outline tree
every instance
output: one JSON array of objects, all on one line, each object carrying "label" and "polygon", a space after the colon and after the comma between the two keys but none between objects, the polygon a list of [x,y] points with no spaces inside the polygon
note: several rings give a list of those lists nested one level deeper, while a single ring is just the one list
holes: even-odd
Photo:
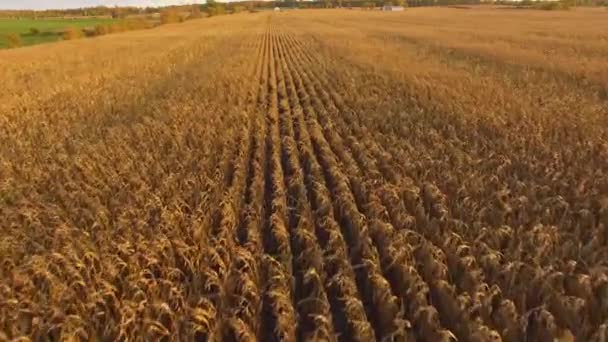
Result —
[{"label": "tree", "polygon": [[22,46],[23,43],[21,37],[18,33],[10,33],[5,36],[8,43],[8,45],[10,48],[14,48]]},{"label": "tree", "polygon": [[561,0],[560,2],[562,10],[563,9],[568,9],[572,7],[576,7],[577,3],[576,0]]},{"label": "tree", "polygon": [[100,24],[96,26],[95,27],[95,35],[99,36],[109,34],[111,30],[109,26],[109,25],[104,24]]},{"label": "tree", "polygon": [[62,36],[64,40],[73,40],[82,38],[84,35],[83,31],[75,27],[69,27],[63,32]]},{"label": "tree", "polygon": [[246,7],[241,5],[235,5],[232,10],[233,13],[237,13],[244,12],[246,9]]},{"label": "tree", "polygon": [[124,12],[122,8],[116,6],[111,10],[111,14],[112,18],[116,19],[118,18],[122,18],[125,16]]},{"label": "tree", "polygon": [[161,12],[161,17],[160,15],[161,23],[161,24],[165,24],[176,23],[180,22],[180,16],[177,10],[173,9],[166,9],[162,11]]},{"label": "tree", "polygon": [[202,18],[202,15],[200,7],[201,6],[195,5],[193,6],[192,6],[188,19],[197,19]]},{"label": "tree", "polygon": [[208,14],[210,16],[225,14],[226,10],[224,5],[219,3],[214,0],[207,0],[207,2],[205,6]]}]

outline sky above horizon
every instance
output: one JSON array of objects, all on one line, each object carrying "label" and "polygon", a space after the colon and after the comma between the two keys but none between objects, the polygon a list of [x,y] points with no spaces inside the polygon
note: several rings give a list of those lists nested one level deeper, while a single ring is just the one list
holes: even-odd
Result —
[{"label": "sky above horizon", "polygon": [[99,6],[103,5],[104,6],[139,6],[143,7],[148,6],[158,6],[175,5],[197,3],[204,3],[206,0],[0,0],[0,9],[56,9],[75,8]]}]

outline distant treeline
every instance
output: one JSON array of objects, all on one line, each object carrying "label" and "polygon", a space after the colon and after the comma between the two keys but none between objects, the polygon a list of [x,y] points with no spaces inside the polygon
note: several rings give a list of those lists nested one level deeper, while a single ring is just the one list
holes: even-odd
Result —
[{"label": "distant treeline", "polygon": [[[277,7],[286,8],[324,8],[347,7],[378,7],[391,4],[414,7],[423,6],[439,6],[485,4],[497,4],[517,6],[529,6],[540,1],[526,0],[519,1],[505,0],[383,0],[326,0],[304,1],[287,0],[283,1],[244,1],[223,3],[209,0],[206,4],[159,7],[107,7],[103,6],[84,8],[57,10],[43,10],[39,11],[29,10],[0,10],[0,18],[37,18],[60,17],[102,17],[123,18],[134,15],[161,13],[167,10],[190,12],[193,7],[199,7],[200,11],[209,15],[240,12],[246,10],[251,11],[269,9]],[[578,6],[608,6],[608,0],[571,0]]]},{"label": "distant treeline", "polygon": [[[540,3],[546,3],[549,1],[524,0],[517,1],[509,0],[498,0],[494,2],[496,4],[513,6],[518,7],[536,7]],[[571,6],[608,6],[608,0],[562,0],[558,1],[553,2],[559,2],[567,4]]]},{"label": "distant treeline", "polygon": [[159,12],[159,8],[117,7],[110,7],[100,6],[97,7],[55,10],[42,10],[38,11],[30,10],[0,10],[0,17],[7,18],[34,18],[57,17],[116,17],[122,17],[130,15],[146,13],[155,13]]},{"label": "distant treeline", "polygon": [[339,7],[354,8],[380,7],[386,5],[419,6],[449,5],[454,4],[479,4],[481,0],[328,0],[300,1],[287,0],[285,1],[256,1],[234,2],[223,4],[227,6],[243,6],[246,8],[255,10],[270,9],[277,7],[284,8],[297,8],[301,9],[312,8],[335,8]]},{"label": "distant treeline", "polygon": [[608,0],[561,0],[557,1],[537,0],[522,0],[518,1],[506,0],[330,0],[308,1],[291,1],[257,1],[253,2],[255,8],[291,7],[296,8],[320,8],[349,7],[379,7],[385,5],[402,5],[411,7],[430,6],[443,6],[464,5],[487,4],[494,4],[507,5],[519,7],[524,6],[539,6],[548,2],[565,3],[570,3],[574,6],[608,6]]},{"label": "distant treeline", "polygon": [[193,8],[197,8],[204,12],[219,5],[225,8],[227,7],[231,9],[240,4],[238,3],[217,3],[213,0],[209,0],[207,4],[203,4],[199,5],[195,4],[159,7],[147,7],[143,8],[137,7],[108,7],[104,6],[68,9],[38,10],[0,10],[0,18],[44,18],[67,17],[101,17],[124,18],[131,16],[162,13],[165,11],[191,12]]}]

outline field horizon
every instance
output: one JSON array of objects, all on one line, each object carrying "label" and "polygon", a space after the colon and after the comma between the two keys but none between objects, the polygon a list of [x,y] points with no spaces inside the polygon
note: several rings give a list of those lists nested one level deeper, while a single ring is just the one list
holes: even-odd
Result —
[{"label": "field horizon", "polygon": [[436,8],[416,8],[397,13],[343,9],[248,13],[213,17],[139,31],[0,51],[0,235],[0,340],[392,341],[607,341],[608,327],[608,10],[582,9],[566,11]]}]

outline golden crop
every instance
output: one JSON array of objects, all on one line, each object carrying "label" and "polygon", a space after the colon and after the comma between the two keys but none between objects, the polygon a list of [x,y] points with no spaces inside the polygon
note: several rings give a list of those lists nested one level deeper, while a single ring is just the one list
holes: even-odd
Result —
[{"label": "golden crop", "polygon": [[246,14],[217,17],[149,30],[0,52],[0,340],[416,341],[605,341],[608,336],[608,134],[608,12],[583,8],[567,12],[513,11],[482,7],[470,9],[411,9],[399,14],[345,9]]}]

